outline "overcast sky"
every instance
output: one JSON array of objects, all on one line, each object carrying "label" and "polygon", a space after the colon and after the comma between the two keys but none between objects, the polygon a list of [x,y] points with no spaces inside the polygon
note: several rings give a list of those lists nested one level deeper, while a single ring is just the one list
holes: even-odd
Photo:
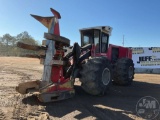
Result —
[{"label": "overcast sky", "polygon": [[122,45],[123,35],[125,35],[124,39],[125,41],[124,46],[160,46],[160,0],[0,0],[0,36],[6,33],[8,33],[14,36],[24,31],[28,31],[30,35],[40,42],[40,44],[43,39],[43,33],[48,30],[42,25],[30,16],[30,14],[34,14],[44,16],[52,16],[50,9],[51,7],[59,11],[61,15],[60,26],[61,35],[70,39],[72,44],[76,41],[80,41],[79,29],[88,27],[97,26],[102,26],[107,25],[113,27],[112,35],[110,38],[110,43],[120,45]]}]

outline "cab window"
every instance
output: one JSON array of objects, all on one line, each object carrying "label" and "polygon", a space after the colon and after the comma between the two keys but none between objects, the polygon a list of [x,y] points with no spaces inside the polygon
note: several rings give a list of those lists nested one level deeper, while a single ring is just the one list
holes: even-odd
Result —
[{"label": "cab window", "polygon": [[93,30],[85,30],[87,31],[83,31],[82,36],[82,46],[84,46],[88,44],[93,44]]},{"label": "cab window", "polygon": [[94,30],[94,44],[96,48],[95,47],[96,51],[95,49],[96,53],[99,53],[100,51],[99,45],[100,46],[99,42],[99,38],[100,34],[99,30]]},{"label": "cab window", "polygon": [[108,34],[102,33],[102,37],[101,46],[101,51],[102,53],[106,53],[108,48],[108,44],[109,36]]}]

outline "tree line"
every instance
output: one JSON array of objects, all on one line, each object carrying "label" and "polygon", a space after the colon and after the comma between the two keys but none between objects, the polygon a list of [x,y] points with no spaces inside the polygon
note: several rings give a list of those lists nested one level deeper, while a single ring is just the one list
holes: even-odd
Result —
[{"label": "tree line", "polygon": [[20,48],[17,47],[17,42],[21,42],[31,45],[38,45],[38,42],[30,35],[29,34],[27,31],[25,31],[21,33],[16,36],[13,36],[7,33],[2,36],[2,38],[0,35],[0,56],[25,56],[27,54],[36,54],[36,52],[35,51],[27,50]]}]

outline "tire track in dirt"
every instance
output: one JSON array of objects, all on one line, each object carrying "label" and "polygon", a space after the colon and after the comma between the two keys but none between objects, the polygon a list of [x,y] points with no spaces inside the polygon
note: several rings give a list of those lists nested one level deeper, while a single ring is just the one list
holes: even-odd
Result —
[{"label": "tire track in dirt", "polygon": [[27,115],[28,117],[30,112],[31,113],[36,109],[35,106],[30,106],[26,103],[25,105],[23,102],[23,98],[24,100],[27,96],[28,98],[28,95],[19,95],[19,97],[18,95],[16,99],[17,99],[16,105],[14,106],[13,115],[12,119],[18,120],[16,119],[26,120],[27,119]]},{"label": "tire track in dirt", "polygon": [[[48,119],[48,114],[42,109],[43,107],[36,104],[37,101],[32,99],[31,100],[27,99],[25,101],[23,100],[29,96],[30,95],[23,95],[17,94],[17,92],[15,90],[15,86],[11,84],[19,85],[17,84],[19,83],[30,80],[34,80],[39,79],[42,72],[41,65],[38,69],[33,63],[33,68],[32,65],[24,63],[18,64],[18,62],[16,61],[10,62],[11,60],[9,61],[4,61],[3,64],[0,65],[0,74],[2,75],[0,81],[1,79],[0,92],[0,120],[5,120],[7,115],[9,119],[16,119],[14,120],[20,119],[24,120],[32,118],[36,118],[43,120]],[[9,112],[9,114],[5,115],[5,112]],[[36,62],[34,63],[38,65]],[[5,86],[2,85],[5,84]],[[8,57],[7,60],[9,59]]]},{"label": "tire track in dirt", "polygon": [[6,120],[6,117],[4,112],[0,109],[0,120]]},{"label": "tire track in dirt", "polygon": [[[75,98],[72,99],[76,99],[77,104],[79,104],[84,109],[90,113],[89,115],[92,116],[96,117],[92,119],[96,119],[105,120],[103,119],[110,120],[115,119],[119,120],[124,119],[131,119],[138,118],[131,112],[126,110],[113,108],[109,106],[106,105],[105,102],[106,97],[104,96],[91,96],[86,93],[82,90],[82,88],[78,87],[80,88],[76,89],[76,94]],[[111,89],[110,92],[112,91]],[[80,98],[82,99],[79,99]],[[120,117],[117,117],[118,116]]]},{"label": "tire track in dirt", "polygon": [[36,97],[37,96],[26,94],[28,95],[21,96],[21,95],[17,97],[17,103],[14,108],[13,115],[13,119],[18,120],[16,119],[27,120],[49,120],[49,114],[46,112],[44,107],[40,105],[39,106],[39,102]]},{"label": "tire track in dirt", "polygon": [[49,114],[46,112],[42,112],[42,110],[37,110],[36,112],[32,113],[31,112],[27,118],[27,120],[33,120],[31,119],[40,120],[50,120]]},{"label": "tire track in dirt", "polygon": [[20,75],[20,79],[18,83],[29,81],[36,80],[41,80],[42,76],[42,72],[40,70],[36,70],[22,69],[24,70],[20,69],[10,69],[9,71],[13,73],[18,75],[19,77]]},{"label": "tire track in dirt", "polygon": [[7,63],[5,64],[1,64],[0,67],[0,72],[1,72],[7,68],[9,68],[14,64],[12,63]]},{"label": "tire track in dirt", "polygon": [[[92,103],[91,99],[89,97],[85,97],[85,100],[76,99],[77,103],[83,107],[81,108],[83,108],[89,112],[91,116],[94,116],[96,120],[97,119],[98,119],[102,120],[105,119],[110,120],[111,118],[95,107],[94,106],[93,107],[94,103]],[[88,104],[85,102],[87,101],[91,102]],[[81,92],[78,93],[77,91],[77,95],[81,94]]]},{"label": "tire track in dirt", "polygon": [[[33,102],[35,101],[33,100],[26,99],[28,100],[24,102],[28,102],[25,104],[23,103],[23,99],[27,98],[29,96],[27,95],[19,95],[15,97],[16,104],[14,106],[12,119],[16,119],[14,120],[20,119],[24,120],[28,119],[33,118],[37,119],[48,118],[48,115],[42,111],[38,109],[38,106],[34,105],[35,104],[37,104]],[[18,83],[26,81],[31,80],[30,77],[33,75],[28,74],[28,71],[34,71],[38,73],[42,73],[40,71],[36,70],[26,69],[18,68],[14,68],[10,67],[10,69],[6,68],[4,70],[8,72],[14,74],[18,74],[16,75],[20,76],[20,80],[17,80],[20,82]],[[32,106],[28,104],[33,104],[33,105],[34,106]]]},{"label": "tire track in dirt", "polygon": [[16,101],[17,101],[14,107],[12,119],[19,119],[21,115],[21,113],[25,112],[25,106],[22,105],[22,101],[21,103],[23,97],[20,95],[16,97]]},{"label": "tire track in dirt", "polygon": [[25,103],[27,106],[27,110],[26,111],[28,114],[28,116],[26,116],[27,120],[33,120],[31,119],[40,120],[48,120],[49,118],[49,116],[47,112],[45,112],[45,108],[42,106],[41,106],[39,101],[35,95],[29,95],[31,96],[26,96],[26,98],[22,100],[24,105]]},{"label": "tire track in dirt", "polygon": [[13,69],[8,69],[6,70],[12,73],[12,74],[16,74],[20,76],[21,76],[21,80],[19,81],[30,80],[30,75],[29,75],[26,73],[24,73],[28,71],[23,71],[20,69],[21,70]]}]

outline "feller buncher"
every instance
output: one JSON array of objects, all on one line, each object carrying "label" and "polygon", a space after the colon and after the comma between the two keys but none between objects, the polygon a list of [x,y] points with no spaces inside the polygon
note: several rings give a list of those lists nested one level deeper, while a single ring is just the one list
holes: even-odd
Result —
[{"label": "feller buncher", "polygon": [[29,45],[19,42],[17,44],[18,47],[25,49],[33,50],[39,53],[38,57],[39,57],[41,62],[44,66],[42,80],[32,81],[21,83],[16,87],[16,91],[22,94],[32,93],[36,92],[37,96],[41,102],[48,102],[61,100],[66,99],[73,97],[75,93],[74,86],[74,82],[76,78],[79,78],[82,87],[84,91],[92,95],[104,95],[112,82],[119,85],[129,85],[132,83],[134,76],[134,65],[132,59],[132,49],[109,44],[109,37],[111,34],[112,28],[109,26],[89,27],[91,28],[80,29],[81,39],[81,46],[77,43],[70,47],[70,40],[64,37],[60,36],[59,23],[58,21],[61,17],[59,13],[55,10],[51,8],[51,12],[55,15],[52,17],[43,17],[35,15],[30,15],[40,22],[46,27],[48,28],[48,33],[44,33],[44,37],[46,40],[42,42],[42,46]]}]

